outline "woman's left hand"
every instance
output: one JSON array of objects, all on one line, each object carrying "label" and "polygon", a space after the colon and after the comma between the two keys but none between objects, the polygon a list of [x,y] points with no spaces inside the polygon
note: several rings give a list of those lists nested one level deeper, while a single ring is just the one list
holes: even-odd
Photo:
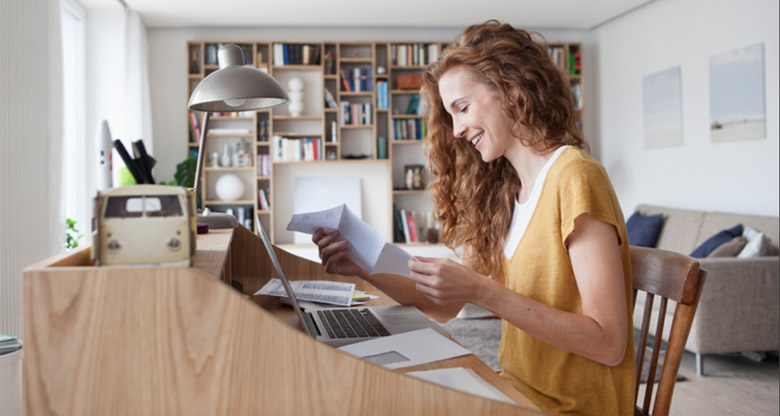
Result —
[{"label": "woman's left hand", "polygon": [[473,303],[489,279],[452,260],[444,258],[438,258],[416,257],[420,261],[409,260],[408,265],[411,271],[410,277],[416,284],[416,289],[437,305],[448,305]]}]

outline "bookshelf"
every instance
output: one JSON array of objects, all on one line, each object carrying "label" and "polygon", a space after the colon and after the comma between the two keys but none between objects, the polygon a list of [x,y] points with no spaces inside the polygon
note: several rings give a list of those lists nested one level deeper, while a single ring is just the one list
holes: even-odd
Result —
[{"label": "bookshelf", "polygon": [[[312,171],[311,165],[367,161],[386,165],[390,178],[386,191],[390,201],[387,211],[392,217],[390,239],[396,243],[416,245],[429,243],[426,237],[432,227],[432,203],[422,188],[430,181],[422,145],[427,129],[424,117],[424,104],[419,94],[422,73],[427,65],[437,59],[447,44],[440,42],[238,41],[187,41],[187,90],[190,94],[202,79],[218,68],[216,49],[223,43],[237,43],[245,52],[245,62],[271,74],[288,92],[299,80],[303,86],[300,112],[292,112],[290,105],[246,113],[212,114],[201,186],[203,190],[202,205],[214,211],[231,212],[251,228],[257,213],[274,242],[278,244],[273,225],[276,214],[283,222],[291,212],[279,212],[273,202],[275,169]],[[581,129],[583,117],[582,95],[583,85],[579,63],[582,45],[573,43],[549,43],[550,56],[566,74],[579,102],[577,116]],[[216,182],[225,175],[236,175],[244,184],[244,193],[238,200],[221,201],[216,192]],[[187,127],[189,132],[188,151],[197,152],[201,114],[188,112]]]},{"label": "bookshelf", "polygon": [[582,47],[581,43],[548,43],[548,52],[550,57],[553,61],[563,72],[568,79],[572,90],[573,97],[577,111],[577,120],[579,129],[584,132],[584,86],[582,74],[582,65],[581,61]]}]

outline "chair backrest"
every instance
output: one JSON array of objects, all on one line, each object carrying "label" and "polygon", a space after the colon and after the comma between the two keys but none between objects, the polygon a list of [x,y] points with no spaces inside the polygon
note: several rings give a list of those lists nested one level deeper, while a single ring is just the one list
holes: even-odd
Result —
[{"label": "chair backrest", "polygon": [[[684,349],[701,293],[706,276],[706,271],[700,269],[698,260],[678,253],[658,249],[630,246],[633,286],[633,300],[635,305],[639,291],[647,294],[640,333],[640,338],[636,345],[636,386],[635,391],[637,415],[668,415],[674,388]],[[668,299],[677,303],[670,329],[667,346],[655,400],[651,412],[650,407],[664,328]],[[656,330],[649,363],[649,373],[643,399],[640,404],[638,393],[647,347],[648,335],[651,319],[656,312]],[[659,306],[653,309],[653,305],[655,297],[659,298]]]}]

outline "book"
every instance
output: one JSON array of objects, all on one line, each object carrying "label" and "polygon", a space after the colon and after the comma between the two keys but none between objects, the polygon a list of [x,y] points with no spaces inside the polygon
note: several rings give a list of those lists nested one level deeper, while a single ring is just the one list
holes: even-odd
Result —
[{"label": "book", "polygon": [[189,112],[191,127],[193,132],[194,138],[194,143],[200,143],[201,136],[199,124],[197,118],[193,112]]},{"label": "book", "polygon": [[341,69],[340,71],[344,89],[344,91],[348,92],[352,92],[354,90],[351,84],[351,82],[344,69]]}]

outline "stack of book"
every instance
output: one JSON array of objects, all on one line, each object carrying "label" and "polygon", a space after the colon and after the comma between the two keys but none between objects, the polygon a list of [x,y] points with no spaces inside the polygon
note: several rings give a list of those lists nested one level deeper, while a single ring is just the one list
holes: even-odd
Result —
[{"label": "stack of book", "polygon": [[7,335],[0,333],[0,355],[2,355],[14,352],[22,348],[22,344],[16,336]]}]

